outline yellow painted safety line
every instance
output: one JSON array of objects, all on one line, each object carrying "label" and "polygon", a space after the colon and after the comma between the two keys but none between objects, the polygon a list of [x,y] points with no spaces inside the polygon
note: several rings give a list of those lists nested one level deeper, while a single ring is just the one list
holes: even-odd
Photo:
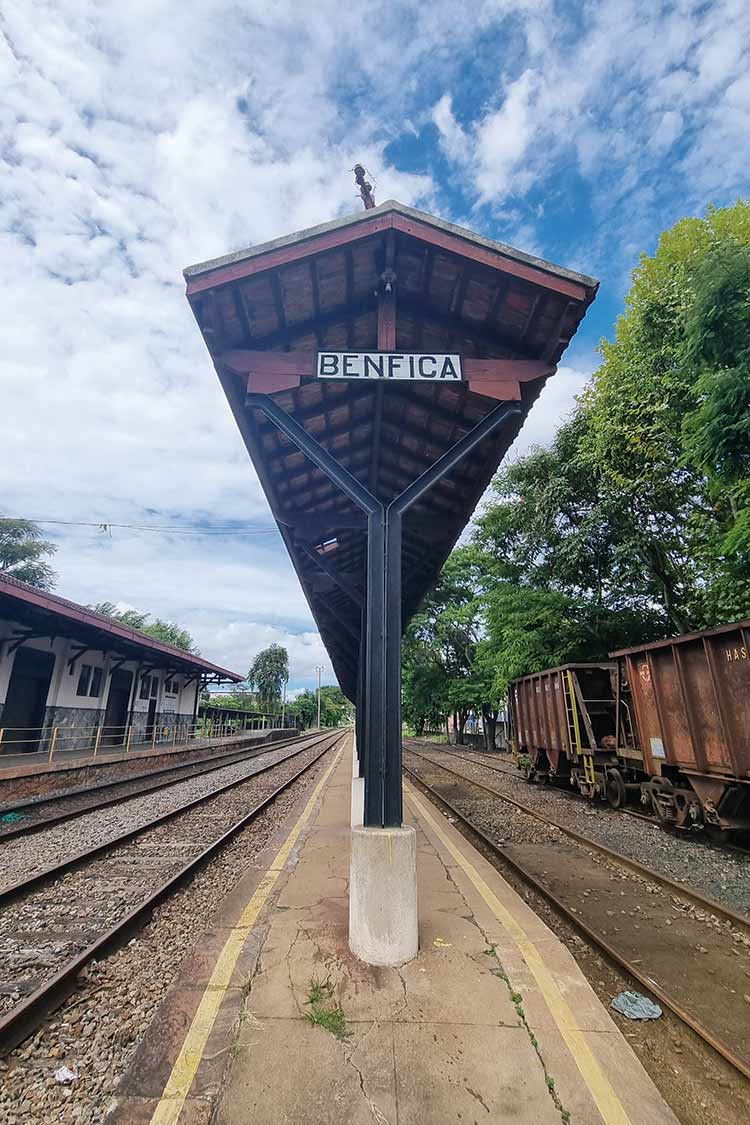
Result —
[{"label": "yellow painted safety line", "polygon": [[563,997],[540,952],[521,925],[500,901],[469,860],[452,841],[440,825],[430,814],[410,786],[404,785],[405,794],[419,815],[427,822],[457,863],[463,870],[497,919],[512,937],[536,981],[545,1002],[598,1108],[602,1118],[609,1125],[631,1125],[625,1110],[588,1044],[584,1034],[577,1025],[571,1009]]},{"label": "yellow painted safety line", "polygon": [[328,779],[338,764],[343,750],[339,750],[334,761],[317,784],[302,813],[264,875],[222,948],[163,1092],[151,1119],[151,1125],[176,1125],[179,1119],[215,1021],[230,983],[238,957],[272,890],[286,865],[292,850],[302,830],[312,814],[316,803]]}]

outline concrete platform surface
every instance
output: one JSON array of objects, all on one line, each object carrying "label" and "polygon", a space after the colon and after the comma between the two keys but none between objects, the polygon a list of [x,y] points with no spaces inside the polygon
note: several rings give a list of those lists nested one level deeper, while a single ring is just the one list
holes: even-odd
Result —
[{"label": "concrete platform surface", "polygon": [[398,969],[369,967],[352,956],[347,945],[352,755],[346,748],[322,777],[312,795],[300,801],[254,869],[248,871],[194,951],[140,1047],[108,1119],[109,1125],[172,1125],[310,1122],[361,1125],[441,1125],[445,1122],[584,1123],[674,1125],[676,1120],[567,950],[495,870],[422,795],[405,785],[407,820],[417,831],[420,952],[415,959]]}]

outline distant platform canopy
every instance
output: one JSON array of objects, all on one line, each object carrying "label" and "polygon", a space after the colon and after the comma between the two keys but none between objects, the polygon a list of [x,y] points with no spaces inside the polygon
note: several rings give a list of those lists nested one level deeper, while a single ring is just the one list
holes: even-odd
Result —
[{"label": "distant platform canopy", "polygon": [[[188,297],[345,694],[356,701],[367,587],[367,517],[360,505],[302,450],[279,419],[291,419],[375,498],[387,506],[492,414],[496,421],[483,438],[415,500],[404,513],[401,538],[402,626],[410,618],[432,583],[596,293],[598,282],[390,200],[373,209],[186,269]],[[339,355],[342,366],[331,376],[333,354]]]}]

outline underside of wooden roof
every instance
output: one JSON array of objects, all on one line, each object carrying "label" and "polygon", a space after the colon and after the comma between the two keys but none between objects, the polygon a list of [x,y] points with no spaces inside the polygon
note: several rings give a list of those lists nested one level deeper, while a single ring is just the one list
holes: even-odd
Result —
[{"label": "underside of wooden roof", "polygon": [[186,271],[189,299],[343,689],[350,699],[355,698],[361,634],[361,601],[366,585],[366,528],[363,514],[258,408],[251,392],[262,389],[381,501],[389,502],[495,408],[502,393],[476,393],[476,384],[317,380],[308,363],[299,363],[298,379],[252,385],[252,356],[278,352],[280,365],[295,370],[296,359],[324,350],[459,353],[464,360],[527,360],[530,374],[504,386],[519,411],[428,492],[404,518],[402,558],[404,624],[427,592],[594,296],[595,281],[576,275],[394,204],[358,216]]}]

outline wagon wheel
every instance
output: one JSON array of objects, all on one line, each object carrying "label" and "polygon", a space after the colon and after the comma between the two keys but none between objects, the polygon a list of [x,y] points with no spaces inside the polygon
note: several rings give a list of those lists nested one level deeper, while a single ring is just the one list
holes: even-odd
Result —
[{"label": "wagon wheel", "polygon": [[[674,822],[667,816],[665,816],[663,811],[656,796],[652,789],[651,794],[652,811],[664,824],[670,824]],[[657,784],[662,791],[675,789],[672,782],[667,776],[660,776],[653,779],[653,783]]]},{"label": "wagon wheel", "polygon": [[605,787],[606,798],[610,806],[614,809],[620,809],[626,804],[627,798],[627,794],[625,784],[620,772],[617,768],[607,769]]}]

